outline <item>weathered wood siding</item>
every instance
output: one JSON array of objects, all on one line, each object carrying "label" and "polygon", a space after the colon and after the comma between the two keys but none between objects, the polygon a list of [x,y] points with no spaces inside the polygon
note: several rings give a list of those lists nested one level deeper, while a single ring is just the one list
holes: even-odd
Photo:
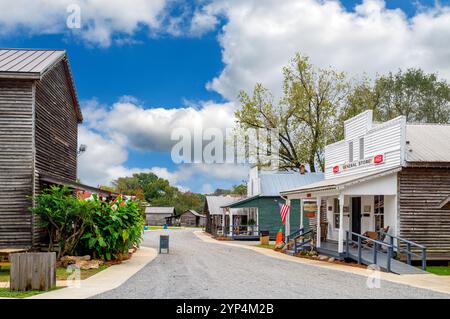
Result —
[{"label": "weathered wood siding", "polygon": [[49,173],[54,176],[66,179],[72,181],[76,181],[77,171],[77,117],[67,78],[64,69],[63,61],[61,62],[44,75],[42,80],[37,82],[36,89],[36,170],[41,173]]},{"label": "weathered wood siding", "polygon": [[180,216],[180,224],[183,226],[196,226],[196,216],[195,216],[191,213],[190,212],[186,212]]},{"label": "weathered wood siding", "polygon": [[[41,80],[36,82],[35,107],[35,193],[39,194],[45,186],[39,179],[40,174],[48,174],[71,181],[76,181],[77,173],[77,128],[78,124],[76,111],[64,65],[62,60],[43,76]],[[33,224],[33,245],[36,246],[42,241],[45,234],[39,224],[39,220],[34,217]]]},{"label": "weathered wood siding", "polygon": [[450,209],[444,207],[443,209],[439,208],[439,204],[450,195],[450,168],[405,168],[399,174],[399,216],[400,236],[423,245],[427,247],[428,255],[430,259],[450,259]]},{"label": "weathered wood siding", "polygon": [[31,204],[30,197],[32,193],[33,140],[33,82],[29,81],[0,80],[0,247],[29,247],[31,243],[31,213],[27,210]]}]

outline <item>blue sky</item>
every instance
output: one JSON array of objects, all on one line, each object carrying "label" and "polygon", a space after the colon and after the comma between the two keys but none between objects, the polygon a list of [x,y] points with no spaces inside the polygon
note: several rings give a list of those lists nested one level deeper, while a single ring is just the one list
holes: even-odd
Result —
[{"label": "blue sky", "polygon": [[[281,39],[279,43],[268,36],[252,34],[251,24],[259,20],[272,19],[275,26],[282,26],[285,12],[276,1],[261,1],[261,12],[249,13],[245,20],[240,20],[239,12],[245,12],[248,7],[255,8],[255,1],[195,1],[182,5],[177,1],[156,0],[161,4],[154,7],[143,5],[143,10],[154,10],[146,16],[138,13],[129,14],[126,19],[117,15],[97,17],[96,9],[89,7],[87,0],[79,1],[85,23],[95,22],[95,27],[84,27],[79,31],[73,32],[63,27],[67,14],[58,1],[50,0],[46,6],[29,7],[22,1],[16,1],[16,9],[0,4],[0,47],[52,48],[67,49],[80,101],[89,108],[81,138],[92,152],[80,160],[81,180],[91,184],[104,183],[122,173],[127,174],[140,170],[154,169],[175,184],[187,189],[206,192],[218,187],[226,188],[245,179],[244,170],[229,168],[222,174],[217,174],[218,168],[184,169],[172,163],[168,149],[155,150],[151,145],[156,143],[152,138],[161,138],[161,132],[149,127],[149,145],[132,145],[138,131],[129,133],[126,127],[113,127],[110,119],[117,115],[113,105],[125,101],[143,111],[152,109],[156,112],[142,112],[142,118],[148,118],[152,126],[158,126],[158,121],[149,117],[160,117],[159,107],[167,110],[180,109],[187,110],[207,123],[211,121],[205,114],[215,113],[210,108],[224,108],[231,118],[222,119],[224,123],[232,122],[233,107],[228,102],[237,107],[235,99],[239,89],[249,89],[258,81],[262,81],[275,91],[279,89],[280,77],[279,66],[285,64],[294,51],[306,52],[317,65],[333,65],[350,73],[383,72],[401,67],[416,66],[438,72],[445,78],[448,74],[448,51],[429,39],[425,41],[424,32],[439,33],[448,21],[448,1],[440,1],[436,8],[435,1],[423,0],[414,2],[398,0],[387,1],[365,0],[365,13],[355,13],[355,7],[364,1],[342,0],[345,9],[327,8],[313,0],[305,1],[305,7],[300,8],[298,21],[293,17],[285,17],[298,24],[298,30],[319,29],[301,21],[302,14],[306,14],[307,5],[325,21],[327,14],[346,19],[346,14],[353,14],[349,27],[358,28],[357,19],[370,21],[377,14],[371,11],[375,6],[383,18],[378,22],[384,29],[387,21],[407,27],[415,26],[410,30],[382,32],[371,41],[374,45],[367,54],[368,60],[375,49],[386,53],[384,46],[393,43],[387,50],[397,49],[388,59],[368,68],[363,62],[366,56],[361,53],[352,60],[352,45],[357,46],[362,37],[336,38],[336,48],[342,50],[338,43],[349,47],[348,61],[338,57],[334,59],[325,57],[319,45],[325,35],[334,34],[333,30],[319,30],[316,39],[311,39],[300,30],[298,35],[289,30],[277,37]],[[442,59],[433,64],[424,56],[423,61],[401,57],[412,49],[422,53],[424,48],[436,53]],[[29,14],[41,14],[43,18],[26,19],[7,13],[9,9],[15,12],[30,10]],[[392,21],[393,8],[402,10],[407,17],[404,21],[397,14]],[[127,11],[126,5],[112,0],[111,5]],[[101,120],[93,120],[94,109],[102,111]],[[415,17],[429,11],[420,22],[413,22]],[[170,114],[162,113],[169,123],[175,123]],[[248,43],[255,43],[255,49],[245,51]],[[286,1],[286,8],[299,5],[291,1]],[[96,175],[91,173],[100,170],[110,173]],[[322,45],[334,52],[329,42]],[[91,163],[104,160],[106,166]],[[395,45],[405,38],[404,47]],[[101,143],[111,146],[100,151]],[[290,43],[294,37],[298,41],[293,47]],[[279,46],[278,51],[272,52],[271,46]],[[448,33],[440,35],[447,40]],[[410,41],[418,42],[411,47]],[[179,22],[172,31],[175,21]],[[360,46],[369,46],[363,42]],[[142,2],[137,0],[135,6]],[[200,21],[197,25],[192,21]]]}]

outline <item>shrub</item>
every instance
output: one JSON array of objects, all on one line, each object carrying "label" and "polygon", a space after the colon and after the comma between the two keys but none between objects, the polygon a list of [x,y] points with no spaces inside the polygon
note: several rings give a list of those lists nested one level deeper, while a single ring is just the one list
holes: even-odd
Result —
[{"label": "shrub", "polygon": [[109,260],[114,259],[121,259],[128,249],[134,245],[138,245],[141,241],[144,224],[144,220],[140,210],[137,204],[131,200],[123,201],[120,195],[115,202],[111,204],[103,202],[94,195],[93,201],[95,209],[92,218],[92,222],[88,227],[82,238],[81,242],[84,248],[92,252],[95,257]]},{"label": "shrub", "polygon": [[77,246],[86,228],[91,222],[91,218],[92,204],[87,201],[82,201],[71,195],[71,190],[67,187],[52,186],[41,194],[35,197],[35,206],[30,210],[39,216],[39,222],[40,226],[45,227],[49,236],[49,244],[48,248],[50,251],[57,250],[57,254],[58,258],[67,254],[74,254]]},{"label": "shrub", "polygon": [[49,235],[49,250],[53,250],[57,247],[59,258],[65,255],[74,255],[78,253],[89,254],[96,258],[111,259],[120,259],[131,246],[139,244],[142,238],[144,219],[137,203],[130,200],[123,201],[121,195],[112,203],[104,202],[95,195],[93,200],[83,200],[75,197],[69,188],[65,187],[52,186],[41,194],[35,197],[35,207],[30,210],[39,216],[41,226],[45,227]]}]

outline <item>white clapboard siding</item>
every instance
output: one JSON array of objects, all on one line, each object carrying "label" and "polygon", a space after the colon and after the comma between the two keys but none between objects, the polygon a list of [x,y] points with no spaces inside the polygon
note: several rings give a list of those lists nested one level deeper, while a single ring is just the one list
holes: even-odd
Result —
[{"label": "white clapboard siding", "polygon": [[371,110],[361,113],[356,116],[345,121],[344,126],[344,136],[346,141],[355,140],[361,136],[365,135],[367,131],[371,129],[373,113]]},{"label": "white clapboard siding", "polygon": [[[353,136],[355,139],[348,139],[329,145],[325,149],[325,156],[326,160],[325,167],[325,179],[347,176],[368,172],[397,167],[402,164],[402,159],[406,122],[404,117],[399,117],[376,126],[368,125],[368,131],[361,127],[362,123],[366,123],[367,118],[358,116],[359,124],[355,121],[351,122],[359,133],[355,135],[352,131],[347,131],[348,136]],[[364,137],[364,159],[379,154],[384,154],[384,163],[377,165],[366,165],[342,171],[336,174],[332,172],[335,165],[341,165],[349,161],[349,142],[353,141],[354,148],[353,153],[354,160],[359,160],[359,138]],[[364,135],[359,134],[365,131]]]}]

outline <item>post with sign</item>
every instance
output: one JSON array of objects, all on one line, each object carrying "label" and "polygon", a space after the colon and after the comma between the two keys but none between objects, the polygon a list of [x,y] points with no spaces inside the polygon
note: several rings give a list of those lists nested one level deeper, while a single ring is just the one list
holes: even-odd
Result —
[{"label": "post with sign", "polygon": [[160,235],[160,240],[159,253],[169,253],[169,235]]}]

